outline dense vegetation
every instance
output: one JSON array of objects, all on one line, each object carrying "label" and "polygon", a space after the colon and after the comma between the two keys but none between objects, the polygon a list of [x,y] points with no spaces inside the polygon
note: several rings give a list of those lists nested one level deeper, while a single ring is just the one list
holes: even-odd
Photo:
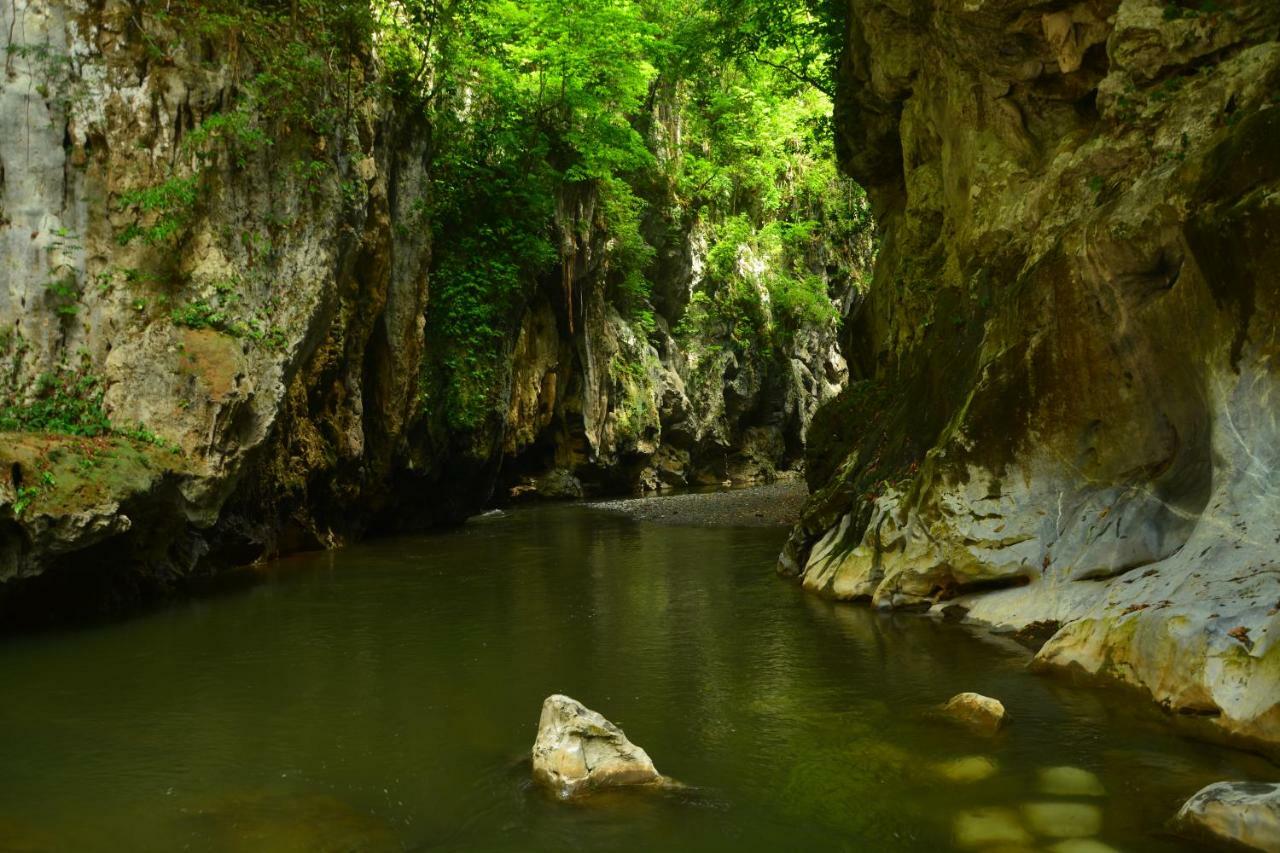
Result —
[{"label": "dense vegetation", "polygon": [[687,344],[775,347],[801,326],[835,322],[825,269],[832,262],[850,274],[852,257],[816,258],[818,243],[844,245],[868,225],[861,192],[836,174],[829,130],[830,53],[825,50],[834,19],[805,2],[654,0],[533,0],[526,2],[429,2],[387,4],[383,18],[394,26],[387,53],[394,84],[403,94],[422,98],[434,131],[432,212],[438,249],[433,281],[432,340],[447,342],[440,387],[428,388],[426,403],[446,412],[454,427],[473,427],[493,408],[492,383],[521,308],[533,289],[558,276],[570,328],[584,296],[572,289],[578,252],[595,237],[603,237],[605,283],[610,301],[645,334],[654,332],[653,284],[656,249],[683,232],[699,231],[709,243],[706,274],[677,331]]}]

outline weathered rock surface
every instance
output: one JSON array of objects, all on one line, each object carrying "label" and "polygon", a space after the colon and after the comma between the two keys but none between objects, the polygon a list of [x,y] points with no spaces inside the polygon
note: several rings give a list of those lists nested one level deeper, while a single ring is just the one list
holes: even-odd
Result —
[{"label": "weathered rock surface", "polygon": [[848,0],[849,40],[842,62],[837,121],[846,168],[867,187],[884,234],[870,295],[847,329],[851,387],[814,417],[806,467],[814,493],[779,565],[817,594],[884,607],[939,608],[998,631],[1049,637],[1035,658],[1041,667],[1074,669],[1141,687],[1158,702],[1240,741],[1280,747],[1280,478],[1280,286],[1280,107],[1280,5],[1240,0],[1202,7],[1145,0],[1066,2]]},{"label": "weathered rock surface", "polygon": [[563,695],[554,695],[547,698],[542,707],[537,738],[532,753],[534,779],[562,800],[602,789],[660,783],[662,779],[645,751],[628,740],[622,730],[598,713]]},{"label": "weathered rock surface", "polygon": [[1008,715],[1003,704],[998,700],[975,693],[962,693],[953,697],[939,708],[940,715],[944,718],[984,734],[996,734],[1008,721]]},{"label": "weathered rock surface", "polygon": [[1267,852],[1280,850],[1280,784],[1270,784],[1239,782],[1221,782],[1207,786],[1190,799],[1178,813],[1175,823],[1180,832],[1197,839],[1237,845]]}]

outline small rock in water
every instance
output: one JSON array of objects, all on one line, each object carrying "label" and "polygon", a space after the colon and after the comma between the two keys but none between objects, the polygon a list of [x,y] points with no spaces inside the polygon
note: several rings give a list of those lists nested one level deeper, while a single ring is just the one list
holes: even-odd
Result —
[{"label": "small rock in water", "polygon": [[534,779],[563,799],[569,798],[603,788],[651,784],[663,781],[646,752],[628,740],[622,730],[596,712],[590,710],[575,700],[563,695],[552,695],[543,702],[537,738],[532,753]]},{"label": "small rock in water", "polygon": [[1084,838],[1098,834],[1102,825],[1102,814],[1099,808],[1091,804],[1059,802],[1025,804],[1023,811],[1029,825],[1036,834],[1053,838]]},{"label": "small rock in water", "polygon": [[943,715],[976,731],[989,734],[994,734],[1009,721],[1009,717],[1002,703],[998,700],[975,693],[961,693],[949,700],[940,710]]},{"label": "small rock in water", "polygon": [[954,826],[954,836],[957,846],[968,849],[987,849],[999,846],[1026,845],[1032,843],[1032,837],[1023,826],[1017,814],[1013,810],[1002,808],[985,808],[959,813],[956,818]]},{"label": "small rock in water", "polygon": [[995,775],[998,771],[998,766],[994,760],[985,756],[967,756],[940,763],[936,767],[938,774],[949,781],[960,783],[973,783],[982,781]]},{"label": "small rock in water", "polygon": [[1084,769],[1066,766],[1056,767],[1042,768],[1038,774],[1038,789],[1042,793],[1054,796],[1105,797],[1106,790],[1096,775]]},{"label": "small rock in water", "polygon": [[1280,851],[1280,784],[1240,782],[1219,782],[1205,787],[1191,798],[1178,813],[1175,823],[1180,832],[1191,837],[1216,840],[1264,851]]}]

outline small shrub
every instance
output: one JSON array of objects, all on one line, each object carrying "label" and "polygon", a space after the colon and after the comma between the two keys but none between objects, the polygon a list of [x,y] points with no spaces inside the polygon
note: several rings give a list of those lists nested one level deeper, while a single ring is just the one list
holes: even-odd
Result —
[{"label": "small shrub", "polygon": [[181,234],[191,222],[197,201],[200,177],[196,175],[184,178],[172,177],[157,185],[121,194],[118,204],[120,210],[135,208],[140,219],[129,225],[118,237],[119,244],[123,246],[139,238],[148,245],[158,245],[169,242]]}]

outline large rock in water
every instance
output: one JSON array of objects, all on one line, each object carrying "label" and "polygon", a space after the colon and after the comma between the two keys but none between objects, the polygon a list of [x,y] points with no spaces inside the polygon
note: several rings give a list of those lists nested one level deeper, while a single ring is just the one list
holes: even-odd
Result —
[{"label": "large rock in water", "polygon": [[537,738],[532,753],[534,779],[565,800],[597,789],[658,783],[663,780],[645,751],[628,740],[623,731],[599,714],[566,695],[552,695],[543,702]]},{"label": "large rock in water", "polygon": [[1037,665],[1073,669],[1143,687],[1161,704],[1228,735],[1280,751],[1280,488],[1280,107],[1280,3],[1168,4],[1154,0],[913,0],[848,0],[849,36],[840,71],[837,124],[845,167],[868,189],[884,234],[869,297],[847,325],[846,354],[857,382],[814,417],[806,466],[813,495],[779,565],[815,594],[887,607],[949,610],[983,626],[1042,639]]},{"label": "large rock in water", "polygon": [[1176,819],[1177,828],[1185,834],[1205,840],[1213,840],[1264,851],[1280,851],[1280,784],[1270,784],[1239,782],[1220,782],[1205,787],[1183,806]]},{"label": "large rock in water", "polygon": [[940,714],[952,721],[965,726],[970,729],[985,734],[995,734],[1009,721],[1005,706],[998,700],[975,693],[968,692],[956,695],[939,709]]}]

